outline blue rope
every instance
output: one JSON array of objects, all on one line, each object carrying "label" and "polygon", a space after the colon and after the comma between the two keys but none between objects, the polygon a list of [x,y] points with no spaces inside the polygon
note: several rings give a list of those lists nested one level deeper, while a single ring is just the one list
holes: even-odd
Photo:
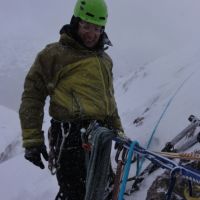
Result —
[{"label": "blue rope", "polygon": [[[189,80],[194,73],[193,71],[182,83],[177,89],[170,99],[169,100],[162,113],[153,130],[150,137],[148,142],[146,146],[146,149],[148,149],[152,141],[153,137],[155,135],[155,131],[156,132],[161,120],[162,120],[163,116],[165,115],[167,110],[169,107],[171,103],[174,99],[177,94],[181,89],[185,83]],[[145,158],[144,156],[143,156],[139,166],[139,174],[140,174]]]},{"label": "blue rope", "polygon": [[133,141],[130,146],[128,153],[128,157],[125,165],[124,172],[122,180],[122,184],[121,185],[119,194],[118,199],[119,200],[123,200],[124,193],[126,188],[126,185],[130,169],[132,159],[134,151],[134,149],[135,145],[139,145],[140,144],[136,141]]}]

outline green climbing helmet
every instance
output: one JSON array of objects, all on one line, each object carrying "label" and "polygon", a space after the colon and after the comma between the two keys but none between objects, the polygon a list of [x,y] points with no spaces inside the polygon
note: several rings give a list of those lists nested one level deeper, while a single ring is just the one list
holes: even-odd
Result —
[{"label": "green climbing helmet", "polygon": [[105,26],[106,24],[108,15],[107,6],[104,0],[78,0],[75,6],[74,11],[74,16],[77,17],[78,17],[87,22],[97,25],[101,26]]}]

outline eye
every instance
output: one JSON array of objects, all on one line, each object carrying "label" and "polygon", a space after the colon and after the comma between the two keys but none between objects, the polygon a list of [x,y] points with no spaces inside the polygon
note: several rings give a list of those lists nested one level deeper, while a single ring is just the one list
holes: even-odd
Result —
[{"label": "eye", "polygon": [[95,31],[100,32],[101,32],[101,27],[97,27],[96,26]]}]

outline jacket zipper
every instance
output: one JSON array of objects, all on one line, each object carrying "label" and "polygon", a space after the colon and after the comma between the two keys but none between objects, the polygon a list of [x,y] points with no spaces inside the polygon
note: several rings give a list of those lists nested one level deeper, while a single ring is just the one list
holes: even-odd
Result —
[{"label": "jacket zipper", "polygon": [[99,70],[103,84],[104,89],[104,93],[106,105],[106,115],[110,114],[109,113],[109,111],[108,107],[109,103],[106,91],[105,81],[103,75],[101,67],[100,61],[97,55],[96,58],[99,64]]}]

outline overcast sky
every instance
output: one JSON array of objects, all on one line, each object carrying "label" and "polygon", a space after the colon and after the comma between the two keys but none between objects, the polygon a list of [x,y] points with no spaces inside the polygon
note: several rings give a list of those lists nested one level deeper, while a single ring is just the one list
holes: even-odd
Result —
[{"label": "overcast sky", "polygon": [[[187,44],[198,40],[200,33],[200,26],[199,22],[200,14],[199,10],[200,6],[200,0],[125,0],[119,0],[115,1],[111,0],[107,0],[109,11],[109,17],[107,29],[111,39],[116,47],[115,50],[119,52],[118,48],[123,48],[129,57],[131,53],[131,62],[137,64],[155,57],[157,55],[161,55]],[[44,42],[58,39],[58,31],[63,24],[69,22],[73,11],[75,0],[61,0],[57,1],[53,0],[33,0],[0,0],[0,9],[1,39],[12,36],[18,36],[30,38],[35,37],[40,37]],[[194,41],[191,41],[191,35],[193,35],[192,40]]]}]

